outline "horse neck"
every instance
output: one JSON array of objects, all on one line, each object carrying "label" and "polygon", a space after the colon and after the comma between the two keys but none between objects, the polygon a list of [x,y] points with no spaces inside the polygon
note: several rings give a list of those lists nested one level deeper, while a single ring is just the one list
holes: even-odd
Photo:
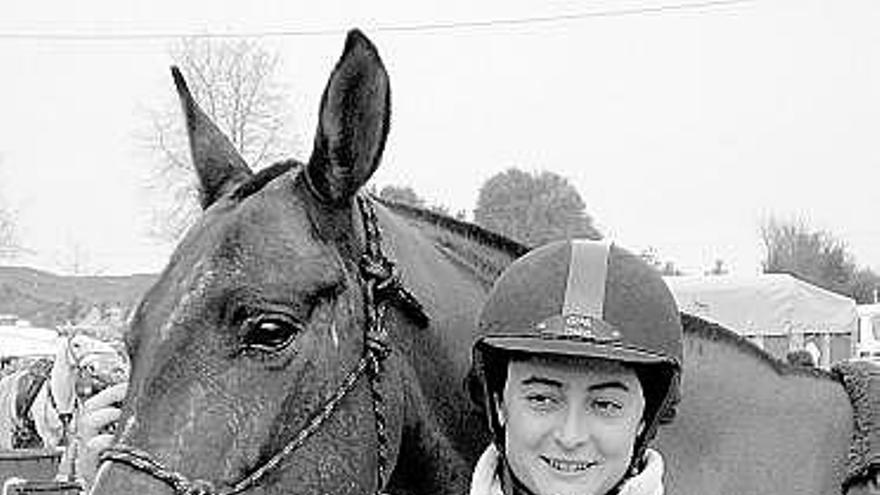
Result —
[{"label": "horse neck", "polygon": [[48,383],[47,393],[51,395],[51,401],[54,401],[54,406],[58,413],[72,413],[76,404],[75,384],[76,376],[76,364],[71,361],[71,356],[68,347],[69,342],[65,342],[56,352]]}]

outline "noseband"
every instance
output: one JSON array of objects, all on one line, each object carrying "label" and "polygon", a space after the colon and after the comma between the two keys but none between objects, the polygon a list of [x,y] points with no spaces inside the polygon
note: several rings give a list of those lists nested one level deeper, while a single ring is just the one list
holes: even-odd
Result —
[{"label": "noseband", "polygon": [[100,457],[100,461],[117,462],[149,475],[170,487],[176,495],[234,495],[256,486],[265,475],[277,467],[312,436],[333,415],[342,401],[365,375],[369,378],[378,447],[377,480],[376,494],[381,492],[388,480],[388,445],[383,398],[377,386],[381,380],[382,364],[391,352],[387,331],[383,323],[385,309],[390,302],[401,303],[419,326],[427,326],[428,318],[419,302],[402,284],[394,269],[394,263],[384,255],[381,245],[381,234],[373,205],[366,196],[358,196],[357,201],[360,208],[365,236],[365,250],[359,262],[359,281],[362,289],[365,315],[364,346],[362,355],[355,366],[345,376],[332,395],[310,418],[306,425],[279,451],[247,476],[233,485],[220,489],[211,482],[199,479],[191,480],[184,475],[161,464],[149,452],[119,443],[105,450]]}]

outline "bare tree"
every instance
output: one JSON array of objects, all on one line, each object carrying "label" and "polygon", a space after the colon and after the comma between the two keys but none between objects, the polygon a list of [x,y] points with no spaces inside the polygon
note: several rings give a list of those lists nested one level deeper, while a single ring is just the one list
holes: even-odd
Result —
[{"label": "bare tree", "polygon": [[806,281],[832,291],[851,296],[853,281],[857,267],[853,256],[845,243],[827,231],[811,229],[803,219],[783,221],[771,217],[761,225],[760,236],[765,248],[765,257],[762,263],[764,273],[786,273],[794,275]]},{"label": "bare tree", "polygon": [[9,258],[13,257],[18,253],[19,249],[18,239],[16,233],[16,225],[14,213],[11,209],[0,203],[0,259]]},{"label": "bare tree", "polygon": [[[258,169],[291,155],[297,144],[292,128],[291,110],[282,88],[275,80],[279,62],[279,56],[254,41],[245,39],[185,38],[173,45],[170,50],[173,61],[183,73],[192,92],[202,108],[223,131],[252,168]],[[153,234],[161,238],[175,239],[190,225],[198,209],[197,194],[183,119],[176,98],[157,111],[151,112],[150,128],[142,137],[145,145],[154,155],[156,166],[152,171],[149,183],[151,187],[166,196],[162,206],[155,213]]]},{"label": "bare tree", "polygon": [[87,247],[80,241],[69,235],[67,239],[56,253],[55,260],[56,265],[66,274],[76,276],[96,276],[100,275],[106,271],[106,266],[96,260]]},{"label": "bare tree", "polygon": [[10,205],[5,202],[3,191],[0,191],[0,260],[14,258],[21,250],[17,229],[17,222],[16,213]]}]

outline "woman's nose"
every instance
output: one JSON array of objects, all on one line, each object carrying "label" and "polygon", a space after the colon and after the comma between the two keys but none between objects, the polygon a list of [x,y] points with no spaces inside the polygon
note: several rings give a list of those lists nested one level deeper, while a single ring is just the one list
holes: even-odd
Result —
[{"label": "woman's nose", "polygon": [[561,447],[568,449],[576,448],[583,444],[588,442],[590,438],[590,417],[585,411],[572,407],[567,407],[560,418],[560,423],[557,425],[555,438]]}]

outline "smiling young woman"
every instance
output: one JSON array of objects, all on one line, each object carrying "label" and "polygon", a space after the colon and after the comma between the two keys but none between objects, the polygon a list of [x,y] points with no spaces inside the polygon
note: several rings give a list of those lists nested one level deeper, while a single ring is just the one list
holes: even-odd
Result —
[{"label": "smiling young woman", "polygon": [[475,344],[471,377],[475,401],[485,408],[494,440],[479,461],[474,473],[470,495],[662,495],[663,456],[647,447],[655,433],[660,417],[671,417],[679,395],[679,379],[682,361],[682,329],[675,301],[658,273],[636,256],[612,244],[582,240],[549,243],[518,260],[501,275],[492,290],[480,316],[481,336]]}]

